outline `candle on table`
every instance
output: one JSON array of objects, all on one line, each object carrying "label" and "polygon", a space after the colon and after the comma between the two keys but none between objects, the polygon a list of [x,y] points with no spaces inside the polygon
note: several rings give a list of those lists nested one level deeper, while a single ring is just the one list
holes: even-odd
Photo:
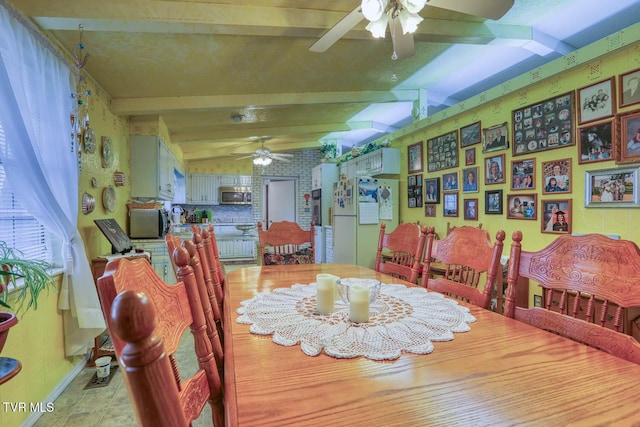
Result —
[{"label": "candle on table", "polygon": [[350,317],[353,322],[362,323],[368,322],[369,318],[369,289],[363,286],[357,284],[350,287]]},{"label": "candle on table", "polygon": [[335,285],[332,278],[328,277],[319,277],[322,276],[331,276],[318,274],[316,282],[317,296],[317,311],[323,314],[328,314],[334,311],[334,289]]},{"label": "candle on table", "polygon": [[321,273],[316,275],[316,283],[318,284],[322,282],[324,282],[329,283],[332,288],[333,288],[334,296],[334,301],[339,299],[338,297],[337,282],[338,278],[340,277],[330,274]]}]

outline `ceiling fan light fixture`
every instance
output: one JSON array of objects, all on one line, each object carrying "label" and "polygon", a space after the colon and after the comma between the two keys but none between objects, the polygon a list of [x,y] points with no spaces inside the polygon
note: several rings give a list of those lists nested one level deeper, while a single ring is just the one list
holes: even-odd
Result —
[{"label": "ceiling fan light fixture", "polygon": [[404,7],[407,11],[413,14],[417,14],[423,9],[427,2],[427,0],[400,0],[400,2]]},{"label": "ceiling fan light fixture", "polygon": [[375,21],[370,22],[365,28],[376,38],[385,38],[386,30],[389,17],[387,14],[383,14],[381,18]]},{"label": "ceiling fan light fixture", "polygon": [[410,33],[414,33],[417,29],[419,23],[423,21],[423,18],[417,14],[409,12],[407,9],[401,9],[398,13],[398,18],[402,27],[403,33],[404,34]]},{"label": "ceiling fan light fixture", "polygon": [[362,0],[361,7],[362,13],[366,19],[373,22],[378,20],[385,14],[385,10],[388,4],[388,0]]}]

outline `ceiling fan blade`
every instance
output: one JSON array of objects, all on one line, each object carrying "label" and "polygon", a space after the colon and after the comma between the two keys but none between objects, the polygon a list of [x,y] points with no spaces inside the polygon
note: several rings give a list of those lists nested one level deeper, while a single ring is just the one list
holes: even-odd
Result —
[{"label": "ceiling fan blade", "polygon": [[429,0],[427,5],[462,13],[473,15],[495,20],[499,19],[507,13],[509,9],[513,6],[515,0],[475,0],[471,1],[467,0]]},{"label": "ceiling fan blade", "polygon": [[324,52],[341,38],[364,18],[364,17],[359,6],[343,18],[331,28],[322,35],[309,49],[310,51],[320,53]]},{"label": "ceiling fan blade", "polygon": [[285,158],[274,156],[269,156],[274,160],[286,162],[290,162],[292,161],[287,158]]},{"label": "ceiling fan blade", "polygon": [[254,157],[253,153],[252,155],[249,155],[237,158],[234,160],[247,159],[245,158],[250,158]]},{"label": "ceiling fan blade", "polygon": [[271,155],[273,156],[288,157],[294,157],[294,154],[286,153],[273,153],[272,151]]}]

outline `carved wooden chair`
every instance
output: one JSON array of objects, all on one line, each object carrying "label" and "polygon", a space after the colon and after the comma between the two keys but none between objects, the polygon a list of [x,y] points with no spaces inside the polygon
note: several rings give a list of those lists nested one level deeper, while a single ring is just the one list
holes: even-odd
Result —
[{"label": "carved wooden chair", "polygon": [[[496,241],[492,243],[488,232],[475,227],[465,226],[453,229],[448,236],[440,240],[435,240],[434,227],[428,227],[422,278],[421,283],[423,287],[463,300],[480,307],[489,309],[497,276],[501,278],[502,268],[500,263],[505,236],[505,232],[501,230],[496,233]],[[435,262],[443,272],[443,277],[431,277],[430,270]],[[482,290],[478,289],[479,283],[484,274],[484,285]]]},{"label": "carved wooden chair", "polygon": [[208,230],[209,232],[210,239],[211,240],[207,241],[206,236],[203,235],[205,244],[213,254],[213,258],[216,265],[220,284],[223,290],[226,283],[224,266],[221,261],[220,258],[218,246],[213,224],[209,224]]},{"label": "carved wooden chair", "polygon": [[[115,351],[119,361],[123,366],[127,380],[130,394],[135,406],[139,422],[143,425],[161,425],[166,420],[158,418],[151,411],[157,409],[150,403],[147,408],[147,400],[156,398],[138,395],[139,390],[129,382],[129,375],[136,377],[139,373],[136,363],[141,362],[140,358],[148,360],[149,355],[137,355],[133,352],[124,352],[125,344],[124,337],[135,338],[124,331],[117,329],[114,322],[119,320],[117,316],[114,320],[111,315],[112,306],[117,294],[127,290],[144,294],[159,316],[154,332],[164,343],[173,373],[172,383],[153,382],[153,393],[163,393],[165,389],[178,388],[184,418],[189,422],[175,424],[167,423],[163,425],[188,425],[193,419],[197,418],[207,401],[211,404],[214,425],[224,425],[223,393],[221,375],[222,366],[217,363],[211,339],[207,335],[207,324],[198,286],[187,249],[179,247],[174,250],[174,257],[178,270],[178,283],[171,285],[165,283],[145,260],[116,259],[107,264],[104,275],[98,279],[98,289],[103,312],[110,330]],[[179,345],[180,340],[187,327],[191,328],[195,343],[195,351],[200,369],[194,376],[186,380],[182,379],[174,355]]]},{"label": "carved wooden chair", "polygon": [[[447,222],[447,230],[446,235],[449,235],[453,230],[457,228],[457,226],[451,226],[451,223],[449,222]],[[479,223],[477,228],[480,229],[482,229],[483,224],[481,223]],[[437,232],[436,235],[437,237]]]},{"label": "carved wooden chair", "polygon": [[177,278],[177,267],[174,260],[172,255],[176,247],[180,247],[182,243],[182,239],[175,235],[171,234],[167,234],[165,237],[165,242],[167,246],[169,256],[174,272]]},{"label": "carved wooden chair", "polygon": [[[640,363],[640,343],[628,334],[631,321],[628,311],[637,309],[640,305],[640,250],[634,242],[623,240],[616,240],[597,234],[579,236],[561,235],[545,248],[534,252],[522,251],[522,231],[514,231],[509,261],[508,284],[505,306],[505,315],[580,342],[636,363]],[[539,283],[545,295],[544,307],[519,308],[514,304],[519,277],[526,277]],[[551,303],[558,298],[560,303],[556,306]]]},{"label": "carved wooden chair", "polygon": [[426,237],[426,226],[421,227],[417,224],[413,223],[407,223],[398,225],[392,232],[386,234],[386,224],[381,222],[375,265],[375,271],[385,273],[416,284],[422,266],[421,263]]},{"label": "carved wooden chair", "polygon": [[213,288],[218,306],[219,314],[223,313],[223,302],[224,296],[223,283],[220,278],[225,276],[220,273],[222,266],[220,262],[216,257],[217,249],[214,249],[215,234],[211,234],[208,229],[201,229],[197,226],[193,228],[193,242],[196,248],[203,270],[204,278],[207,284],[208,288]]},{"label": "carved wooden chair", "polygon": [[312,264],[315,262],[314,255],[314,222],[311,222],[311,226],[309,231],[305,231],[296,222],[283,221],[272,223],[268,230],[263,230],[263,222],[257,222],[258,230],[260,253],[263,265],[304,264]]}]

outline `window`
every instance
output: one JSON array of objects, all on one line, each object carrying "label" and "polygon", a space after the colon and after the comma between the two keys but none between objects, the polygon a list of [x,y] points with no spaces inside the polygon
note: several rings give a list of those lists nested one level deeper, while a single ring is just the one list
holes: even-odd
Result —
[{"label": "window", "polygon": [[[0,157],[0,239],[6,242],[8,246],[17,249],[22,252],[25,258],[44,260],[56,266],[61,266],[60,260],[59,239],[45,229],[34,216],[29,213],[17,200],[6,178],[5,171]],[[0,147],[5,146],[5,138],[2,126],[0,123]]]}]

